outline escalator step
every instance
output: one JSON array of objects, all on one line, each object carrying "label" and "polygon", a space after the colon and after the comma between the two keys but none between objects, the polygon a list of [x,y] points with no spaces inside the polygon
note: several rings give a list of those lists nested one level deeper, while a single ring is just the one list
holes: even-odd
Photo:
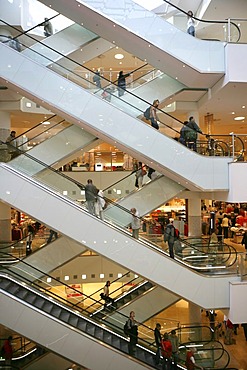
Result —
[{"label": "escalator step", "polygon": [[67,323],[69,322],[70,314],[70,313],[64,310],[63,309],[59,317],[60,320],[63,321]]},{"label": "escalator step", "polygon": [[103,333],[103,341],[106,343],[111,344],[112,342],[112,337],[111,333],[110,333],[106,331]]},{"label": "escalator step", "polygon": [[51,311],[51,315],[57,318],[59,318],[61,314],[62,310],[60,307],[54,306],[53,307]]},{"label": "escalator step", "polygon": [[12,294],[15,295],[18,290],[19,292],[19,286],[15,284],[10,284],[6,290],[7,291]]},{"label": "escalator step", "polygon": [[11,282],[3,278],[0,278],[0,288],[4,290],[8,291],[8,288],[11,284]]},{"label": "escalator step", "polygon": [[30,292],[28,292],[26,298],[25,296],[25,301],[31,304],[33,304],[34,300],[35,302],[36,296],[36,295]]},{"label": "escalator step", "polygon": [[71,315],[68,322],[71,326],[76,327],[77,327],[78,322],[79,318],[75,315]]},{"label": "escalator step", "polygon": [[94,336],[95,330],[95,325],[92,325],[94,324],[88,322],[86,326],[86,330],[85,331],[89,334],[93,336]]},{"label": "escalator step", "polygon": [[26,295],[27,297],[28,292],[27,290],[22,288],[23,287],[19,287],[18,291],[16,291],[15,296],[16,296],[21,299],[24,300],[25,300]]},{"label": "escalator step", "polygon": [[103,336],[104,332],[102,328],[98,327],[96,327],[95,330],[94,334],[95,338],[100,339],[98,340],[103,340]]},{"label": "escalator step", "polygon": [[87,323],[84,319],[80,318],[77,324],[77,328],[82,331],[84,332],[86,331],[86,327]]},{"label": "escalator step", "polygon": [[51,313],[51,311],[54,305],[52,302],[46,301],[43,306],[42,309],[44,311],[48,313]]},{"label": "escalator step", "polygon": [[33,304],[34,306],[41,309],[45,302],[46,302],[45,299],[39,296],[36,296],[36,298]]}]

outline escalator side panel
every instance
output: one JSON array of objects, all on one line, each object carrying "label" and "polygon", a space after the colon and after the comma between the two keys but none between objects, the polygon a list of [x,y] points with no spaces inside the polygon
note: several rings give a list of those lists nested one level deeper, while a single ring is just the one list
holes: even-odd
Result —
[{"label": "escalator side panel", "polygon": [[133,361],[128,357],[115,350],[110,350],[110,346],[104,345],[93,338],[88,336],[53,318],[25,305],[20,301],[1,293],[0,297],[1,311],[1,323],[10,329],[26,337],[33,341],[73,362],[94,370],[109,369],[113,369],[112,364],[118,364],[119,368],[130,370],[134,369],[138,370],[144,369],[149,367]]},{"label": "escalator side panel", "polygon": [[[65,118],[69,117],[70,121],[86,129],[92,134],[114,145],[118,142],[118,147],[163,173],[191,190],[228,190],[228,164],[232,158],[199,156],[171,138],[160,134],[154,129],[106,102],[102,99],[89,93],[73,83],[26,58],[19,53],[0,43],[0,51],[2,56],[0,62],[1,78],[9,80],[9,85],[13,84],[29,94],[34,100],[38,101],[47,107],[52,105],[54,110]],[[9,60],[13,61],[10,69]],[[97,105],[97,111],[94,110]]]},{"label": "escalator side panel", "polygon": [[26,179],[23,175],[17,174],[12,170],[8,169],[8,165],[0,164],[0,171],[1,182],[0,191],[0,199],[17,208],[46,224],[52,228],[73,239],[107,258],[120,264],[127,269],[135,272],[153,283],[164,287],[176,294],[205,308],[224,308],[229,307],[229,281],[239,281],[237,276],[229,277],[225,276],[209,277],[199,274],[190,269],[185,267],[159,251],[144,245],[133,238],[95,217],[81,210],[77,205],[41,186],[32,180]]}]

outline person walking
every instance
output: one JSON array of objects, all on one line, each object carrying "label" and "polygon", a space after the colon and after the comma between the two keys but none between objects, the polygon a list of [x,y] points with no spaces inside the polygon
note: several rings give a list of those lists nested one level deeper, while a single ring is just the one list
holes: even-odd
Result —
[{"label": "person walking", "polygon": [[229,219],[225,213],[222,220],[221,226],[223,230],[224,239],[227,239],[228,237],[229,228],[230,224]]},{"label": "person walking", "polygon": [[195,37],[195,21],[193,17],[193,13],[190,9],[187,14],[187,33],[194,37]]},{"label": "person walking", "polygon": [[139,189],[142,188],[143,183],[143,179],[147,172],[146,171],[143,165],[142,166],[142,162],[138,162],[138,168],[136,172],[136,184]]},{"label": "person walking", "polygon": [[136,354],[136,347],[138,340],[138,324],[136,320],[135,319],[135,312],[133,311],[131,311],[127,322],[127,326],[129,335],[129,342],[128,347],[129,353],[131,356],[135,356]]},{"label": "person walking", "polygon": [[193,116],[191,116],[190,118],[189,116],[189,121],[186,126],[185,136],[186,140],[186,145],[187,143],[188,148],[192,149],[193,151],[197,151],[196,145],[198,134],[199,133],[203,134],[201,130],[195,121]]},{"label": "person walking", "polygon": [[97,200],[98,190],[91,179],[89,179],[87,180],[87,184],[85,187],[85,196],[88,210],[91,214],[95,215],[95,204]]},{"label": "person walking", "polygon": [[129,75],[130,77],[130,73],[124,74],[122,70],[121,72],[120,70],[117,83],[118,87],[118,95],[119,97],[123,96],[126,90],[126,79]]},{"label": "person walking", "polygon": [[170,217],[169,222],[164,231],[164,241],[168,243],[169,249],[169,253],[170,257],[174,259],[174,243],[176,239],[175,230],[175,228],[173,224],[174,220],[175,219],[171,218]]},{"label": "person walking", "polygon": [[150,108],[150,114],[151,126],[158,130],[159,130],[159,127],[157,115],[157,109],[159,105],[159,100],[157,99],[153,101],[153,103]]},{"label": "person walking", "polygon": [[140,215],[136,209],[137,208],[131,208],[130,210],[132,217],[131,225],[132,231],[132,237],[136,239],[139,239],[139,232],[141,225]]},{"label": "person walking", "polygon": [[110,281],[108,280],[105,285],[104,288],[103,293],[100,294],[101,298],[104,300],[105,300],[104,308],[107,308],[107,304],[110,303],[112,304],[110,305],[114,305],[114,299],[110,297],[110,293],[109,289],[110,285]]},{"label": "person walking", "polygon": [[45,37],[49,37],[49,36],[53,35],[53,28],[52,24],[49,20],[48,18],[44,18],[45,22],[43,23],[44,29],[44,33]]},{"label": "person walking", "polygon": [[97,88],[101,89],[101,79],[100,72],[101,71],[97,70],[94,75],[93,77],[93,81],[95,84]]},{"label": "person walking", "polygon": [[53,235],[56,240],[58,237],[58,233],[55,231],[51,229],[50,228],[50,233],[48,239],[47,240],[47,244],[48,244],[52,241]]},{"label": "person walking", "polygon": [[157,322],[154,332],[154,334],[156,346],[157,347],[156,354],[154,359],[155,365],[159,365],[160,361],[161,353],[161,341],[162,339],[160,329],[161,331],[161,325],[158,323]]},{"label": "person walking", "polygon": [[34,227],[33,229],[32,225],[28,225],[27,227],[28,235],[27,233],[26,244],[26,256],[30,255],[32,252],[32,243],[34,235]]},{"label": "person walking", "polygon": [[11,368],[11,363],[13,355],[13,351],[12,342],[13,338],[14,337],[10,336],[4,341],[3,348],[3,356],[5,360],[5,365],[9,367],[7,368]]},{"label": "person walking", "polygon": [[171,370],[172,362],[172,345],[170,340],[169,339],[168,333],[165,333],[162,340],[161,341],[161,352],[163,357],[163,361],[162,370]]}]

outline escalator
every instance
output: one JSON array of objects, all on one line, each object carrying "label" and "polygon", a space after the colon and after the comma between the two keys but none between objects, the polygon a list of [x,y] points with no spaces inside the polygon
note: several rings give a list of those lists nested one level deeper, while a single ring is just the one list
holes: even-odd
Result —
[{"label": "escalator", "polygon": [[[13,278],[6,275],[1,275],[0,281],[1,297],[1,306],[4,312],[2,316],[2,321],[7,327],[20,333],[53,352],[60,354],[62,353],[63,357],[77,364],[94,369],[107,368],[110,362],[114,364],[116,360],[119,366],[126,369],[134,369],[152,368],[153,360],[153,352],[149,350],[145,350],[142,346],[138,346],[136,356],[134,359],[128,356],[128,340],[120,334],[111,330],[105,325],[103,326],[96,322],[71,310],[62,303],[50,298],[45,294]],[[29,325],[25,324],[29,321]]]},{"label": "escalator", "polygon": [[[1,180],[0,199],[31,216],[55,230],[82,244],[82,248],[89,248],[132,271],[152,282],[167,289],[175,294],[195,303],[202,307],[211,309],[216,308],[229,307],[229,281],[240,281],[236,274],[228,276],[217,276],[217,270],[212,266],[211,270],[215,270],[215,274],[211,277],[206,274],[210,267],[205,267],[205,274],[198,273],[190,268],[198,269],[190,261],[172,260],[160,247],[145,239],[138,240],[131,238],[130,233],[121,226],[121,219],[118,220],[118,224],[107,221],[103,222],[99,219],[91,215],[80,205],[74,202],[67,196],[59,194],[57,186],[62,180],[61,176],[57,174],[56,185],[51,191],[51,184],[44,184],[18,172],[5,164],[1,164],[0,169]],[[37,260],[37,267],[42,269]],[[199,271],[204,271],[201,265]],[[64,185],[60,184],[63,189]]]},{"label": "escalator", "polygon": [[[105,4],[103,1],[92,0],[80,1],[79,3],[75,0],[69,3],[64,0],[60,1],[54,0],[50,1],[46,0],[40,0],[44,5],[51,6],[55,10],[71,19],[79,24],[82,20],[85,27],[98,34],[102,37],[112,42],[112,33],[114,30],[114,42],[128,51],[133,54],[144,60],[146,59],[150,64],[174,77],[179,76],[179,80],[188,86],[203,87],[209,87],[216,83],[225,73],[224,43],[213,41],[203,41],[192,37],[159,17],[153,13],[148,11],[132,1],[123,1],[119,7],[114,2]],[[186,73],[184,73],[184,65],[186,68]]]},{"label": "escalator", "polygon": [[[114,95],[110,104],[97,96],[90,94],[85,90],[44,67],[39,65],[1,43],[0,50],[3,56],[0,61],[1,73],[1,78],[8,81],[10,85],[16,86],[35,100],[47,107],[53,106],[52,110],[76,124],[105,141],[115,144],[118,142],[118,147],[148,164],[159,172],[178,182],[183,186],[192,190],[228,190],[228,164],[233,159],[226,157],[213,157],[199,156],[168,136],[163,135],[134,117],[139,116],[144,109],[147,103],[135,97],[131,106]],[[34,73],[31,78],[24,78],[31,74]],[[8,60],[12,60],[11,69]],[[95,106],[97,106],[97,114],[95,114]]]},{"label": "escalator", "polygon": [[[97,319],[95,315],[93,320],[91,313],[95,310],[88,302],[99,303],[86,295],[87,303],[82,305],[82,307],[76,306],[70,300],[58,294],[68,287],[65,283],[58,290],[51,278],[48,283],[39,279],[34,283],[26,279],[20,283],[18,274],[0,273],[1,306],[3,310],[2,321],[4,325],[29,338],[52,352],[62,353],[64,358],[87,367],[89,359],[91,361],[96,349],[105,357],[112,357],[118,360],[118,365],[124,365],[131,369],[129,362],[134,361],[136,368],[152,368],[155,349],[153,342],[153,330],[145,325],[138,325],[138,344],[135,358],[126,355],[128,351],[128,340],[123,334],[123,325],[127,317],[117,312],[114,321],[112,316]],[[214,331],[207,327],[186,327],[175,328],[179,337],[180,347],[179,361],[183,363],[185,350],[195,344],[200,347],[198,353],[201,365],[210,368],[226,367],[229,362],[229,356],[221,344],[214,339]],[[97,361],[91,363],[90,368],[99,369]],[[78,354],[77,346],[80,342],[81,349]],[[104,359],[98,359],[104,367]],[[69,289],[79,293],[75,289]],[[13,316],[9,315],[9,309]],[[25,325],[28,319],[29,325]],[[113,354],[108,350],[114,350]],[[33,268],[34,274],[37,269]]]}]

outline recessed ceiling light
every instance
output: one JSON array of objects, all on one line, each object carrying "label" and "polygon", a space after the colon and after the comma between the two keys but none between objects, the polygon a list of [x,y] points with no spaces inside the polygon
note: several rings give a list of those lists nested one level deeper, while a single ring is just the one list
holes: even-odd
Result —
[{"label": "recessed ceiling light", "polygon": [[115,56],[115,59],[120,60],[124,58],[124,56],[125,55],[121,54],[117,53],[119,54],[115,54],[114,58]]},{"label": "recessed ceiling light", "polygon": [[232,115],[236,114],[234,113],[236,112],[231,112]]},{"label": "recessed ceiling light", "polygon": [[246,106],[244,105],[242,106],[243,110]]},{"label": "recessed ceiling light", "polygon": [[48,121],[43,122],[44,125],[50,125],[50,122]]},{"label": "recessed ceiling light", "polygon": [[234,117],[234,120],[241,121],[239,120],[243,120],[246,118],[243,116],[237,116],[239,117]]}]

